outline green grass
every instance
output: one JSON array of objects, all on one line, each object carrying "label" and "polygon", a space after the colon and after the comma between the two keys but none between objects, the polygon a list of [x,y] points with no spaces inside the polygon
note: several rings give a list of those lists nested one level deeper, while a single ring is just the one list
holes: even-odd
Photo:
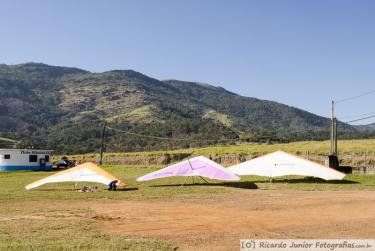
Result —
[{"label": "green grass", "polygon": [[[25,218],[16,222],[18,220],[0,220],[0,250],[65,250],[173,250],[172,246],[164,242],[152,240],[131,239],[116,235],[103,234],[97,231],[90,220],[83,220],[79,219],[71,220],[50,217],[47,219],[29,219]],[[14,213],[7,217],[11,219]],[[40,215],[40,207],[38,212]]]},{"label": "green grass", "polygon": [[[92,193],[80,193],[72,189],[74,184],[66,183],[47,185],[31,191],[27,191],[24,186],[29,183],[52,174],[54,172],[0,172],[0,250],[175,250],[172,245],[164,241],[144,239],[137,239],[111,234],[107,234],[99,231],[94,220],[83,216],[91,210],[74,205],[77,203],[95,201],[107,202],[127,198],[142,198],[141,190],[112,192],[105,191],[105,186],[98,185],[103,191]],[[125,168],[113,173],[123,177]],[[111,172],[119,168],[109,168]],[[79,187],[89,184],[81,183]],[[90,186],[96,185],[91,183]]]},{"label": "green grass", "polygon": [[[223,182],[212,180],[207,185],[201,178],[194,178],[195,186],[191,185],[193,181],[191,177],[185,181],[185,177],[178,177],[159,179],[146,182],[137,182],[135,179],[145,174],[159,169],[161,167],[153,167],[105,166],[105,169],[120,179],[124,180],[127,185],[126,190],[116,193],[104,191],[91,193],[79,193],[73,190],[74,183],[58,183],[45,185],[30,191],[24,189],[25,185],[54,173],[55,172],[0,172],[0,182],[2,186],[0,193],[0,203],[54,200],[98,200],[156,199],[192,197],[200,198],[214,194],[234,193],[239,189],[284,189],[307,190],[375,190],[375,175],[348,174],[343,181],[326,181],[319,179],[311,179],[307,180],[302,177],[292,176],[276,178],[272,183],[267,178],[255,176],[242,176],[240,181],[232,182]],[[79,183],[79,187],[86,185],[94,186],[93,184]],[[105,186],[99,184],[98,188],[105,189]],[[184,183],[184,187],[179,186]]]},{"label": "green grass", "polygon": [[212,180],[208,185],[202,180],[195,178],[196,185],[192,185],[192,179],[188,179],[186,184],[181,188],[180,184],[184,183],[185,178],[169,178],[146,182],[136,182],[136,178],[152,171],[159,169],[161,167],[151,167],[147,168],[119,166],[104,166],[107,170],[127,183],[127,188],[123,191],[112,192],[106,191],[104,186],[100,185],[101,191],[89,193],[80,193],[73,189],[73,183],[49,184],[31,191],[24,190],[24,186],[36,180],[52,174],[54,172],[0,172],[0,250],[153,250],[173,250],[174,246],[164,241],[132,238],[100,232],[96,225],[94,220],[84,216],[91,210],[80,205],[92,202],[105,203],[120,200],[150,200],[154,199],[173,200],[190,200],[210,198],[220,198],[225,199],[227,195],[250,189],[295,190],[375,190],[375,175],[366,175],[350,174],[342,182],[326,182],[318,179],[306,180],[300,177],[279,178],[271,183],[265,178],[252,176],[242,177],[241,181],[224,183]]}]

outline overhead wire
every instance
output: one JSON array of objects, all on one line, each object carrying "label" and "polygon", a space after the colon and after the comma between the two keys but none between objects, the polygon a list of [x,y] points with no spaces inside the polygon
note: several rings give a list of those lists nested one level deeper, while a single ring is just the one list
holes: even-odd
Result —
[{"label": "overhead wire", "polygon": [[183,141],[198,142],[214,142],[233,141],[237,141],[241,139],[216,139],[198,140],[183,138],[182,138],[162,137],[158,136],[135,133],[111,127],[107,125],[106,127],[109,129],[126,134],[136,136],[147,138],[157,139],[162,140]]},{"label": "overhead wire", "polygon": [[362,97],[372,94],[375,94],[375,90],[371,90],[373,91],[370,91],[354,96],[339,100],[334,101],[336,104],[345,102],[349,101]]},{"label": "overhead wire", "polygon": [[347,116],[343,117],[340,117],[340,120],[347,119],[349,119],[354,118],[352,119],[360,118],[364,116],[370,116],[375,115],[375,112],[369,112],[371,113],[367,113],[356,115]]},{"label": "overhead wire", "polygon": [[298,134],[308,132],[324,132],[327,130],[323,129],[311,128],[312,129],[307,129],[296,131],[288,132],[291,134]]},{"label": "overhead wire", "polygon": [[[339,100],[334,101],[335,104],[337,104],[353,100],[366,96],[371,94],[375,94],[375,90],[371,90],[373,91],[370,91],[354,96]],[[351,123],[364,120],[375,117],[375,115],[373,111],[372,113],[368,113],[356,116],[351,116],[352,118],[357,116],[357,119],[356,119],[349,121],[345,122],[343,122],[348,124]],[[360,116],[365,116],[367,117],[362,117]],[[371,116],[367,116],[368,115],[372,115]],[[349,118],[351,117],[347,117],[345,118]]]},{"label": "overhead wire", "polygon": [[353,120],[345,122],[346,123],[348,124],[351,123],[364,120],[368,119],[373,118],[375,117],[375,115],[370,116],[366,117]]},{"label": "overhead wire", "polygon": [[[124,134],[147,138],[162,140],[178,141],[193,142],[198,142],[202,143],[207,142],[234,142],[243,140],[241,138],[223,139],[207,139],[199,140],[184,138],[180,138],[164,137],[152,135],[148,135],[137,133],[127,131],[111,127],[107,125],[106,127],[111,130],[113,130]],[[319,130],[311,128],[312,129],[307,129],[296,131],[288,132],[291,134],[297,134],[314,131],[317,132],[323,132],[326,130]],[[263,138],[268,136],[263,136],[265,137],[260,137]]]}]

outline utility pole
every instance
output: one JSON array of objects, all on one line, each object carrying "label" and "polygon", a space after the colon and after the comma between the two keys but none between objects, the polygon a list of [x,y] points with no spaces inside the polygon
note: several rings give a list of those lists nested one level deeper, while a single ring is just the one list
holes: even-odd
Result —
[{"label": "utility pole", "polygon": [[334,121],[334,155],[336,156],[338,155],[337,144],[337,120],[335,116]]},{"label": "utility pole", "polygon": [[106,125],[106,121],[104,121],[104,123],[102,131],[101,140],[100,155],[99,165],[102,165],[103,164],[103,160],[104,144],[104,140]]},{"label": "utility pole", "polygon": [[331,134],[330,141],[331,145],[330,148],[330,152],[328,160],[329,164],[329,167],[337,169],[339,168],[339,164],[337,154],[337,120],[335,114],[335,103],[336,102],[332,101],[332,105],[331,110],[332,110],[331,123]]},{"label": "utility pole", "polygon": [[330,155],[338,156],[337,155],[337,120],[335,116],[335,104],[333,100],[332,103],[332,108],[331,125],[331,142]]},{"label": "utility pole", "polygon": [[330,155],[334,155],[334,101],[332,101],[331,112],[331,123],[330,144],[331,144],[330,149]]}]

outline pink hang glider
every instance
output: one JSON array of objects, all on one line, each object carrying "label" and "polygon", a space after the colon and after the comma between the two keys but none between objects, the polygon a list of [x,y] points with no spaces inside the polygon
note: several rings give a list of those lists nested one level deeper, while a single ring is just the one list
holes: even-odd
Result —
[{"label": "pink hang glider", "polygon": [[137,181],[144,181],[168,177],[177,176],[192,177],[196,176],[205,177],[213,179],[228,181],[240,180],[240,178],[227,169],[213,161],[203,156],[198,156],[172,165],[164,168],[160,170],[150,173],[137,179]]}]

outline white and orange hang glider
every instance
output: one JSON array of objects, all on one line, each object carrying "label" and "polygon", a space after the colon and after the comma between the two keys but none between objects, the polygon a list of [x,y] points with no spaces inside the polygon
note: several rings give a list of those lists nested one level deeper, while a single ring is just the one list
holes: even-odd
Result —
[{"label": "white and orange hang glider", "polygon": [[121,187],[125,187],[125,183],[112,175],[103,169],[97,166],[96,164],[88,162],[69,169],[68,170],[62,171],[47,177],[39,180],[30,184],[25,187],[28,190],[30,190],[48,183],[69,182],[89,182],[100,183],[108,186],[110,182],[116,180],[118,181],[117,186]]},{"label": "white and orange hang glider", "polygon": [[271,178],[282,176],[292,175],[310,177],[317,177],[326,180],[341,180],[344,178],[345,174],[333,169],[300,157],[292,154],[287,153],[283,151],[277,151],[242,163],[241,163],[228,168],[229,170],[238,175],[250,175],[263,176]]}]

